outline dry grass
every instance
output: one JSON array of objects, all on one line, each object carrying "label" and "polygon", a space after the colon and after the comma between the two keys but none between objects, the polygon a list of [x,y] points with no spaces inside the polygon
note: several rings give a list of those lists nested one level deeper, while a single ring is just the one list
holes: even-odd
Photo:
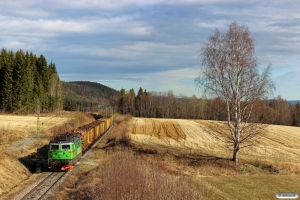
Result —
[{"label": "dry grass", "polygon": [[108,148],[114,146],[118,144],[121,144],[125,146],[130,146],[130,135],[128,131],[129,126],[129,122],[132,118],[132,116],[128,115],[118,115],[114,117],[114,118],[117,124],[110,132],[107,139],[106,146],[103,148]]},{"label": "dry grass", "polygon": [[121,151],[116,151],[108,152],[103,164],[95,169],[90,171],[86,174],[78,175],[76,179],[68,180],[68,184],[64,190],[69,192],[60,192],[53,196],[52,199],[113,199],[111,200],[120,199],[188,199],[208,199],[209,191],[203,188],[202,193],[198,191],[189,183],[189,179],[186,177],[178,175],[171,175],[167,173],[163,163],[153,162],[153,159],[148,159],[147,157],[135,155],[129,150],[125,150]]},{"label": "dry grass", "polygon": [[[80,164],[81,170],[67,180],[65,187],[61,188],[51,199],[142,199],[209,199],[210,191],[200,183],[198,183],[168,162],[169,155],[159,154],[157,150],[141,148],[133,145],[128,135],[128,128],[131,117],[122,117],[121,121],[117,120],[117,124],[106,137],[102,145],[93,150],[91,158],[83,159]],[[93,163],[99,163],[99,167],[85,167],[84,163]],[[95,155],[97,151],[98,162],[95,159]]]},{"label": "dry grass", "polygon": [[[29,159],[35,157],[37,145],[36,141],[37,117],[32,115],[24,116],[0,115],[0,151],[2,152],[0,156],[0,199],[6,199],[10,192],[17,191],[22,189],[21,183],[30,178],[32,175],[26,166],[20,162],[21,159],[24,164],[24,158]],[[54,134],[64,130],[65,126],[70,123],[75,124],[79,126],[88,122],[92,121],[92,117],[87,115],[83,115],[79,113],[62,112],[60,115],[50,114],[41,114],[40,119],[41,141],[40,139],[41,146],[48,144],[49,140]],[[32,139],[27,139],[32,135],[33,135]]]},{"label": "dry grass", "polygon": [[[173,119],[172,122],[179,124],[181,129],[186,136],[185,140],[175,140],[171,134],[169,137],[157,137],[165,132],[174,133],[174,127],[167,130],[161,129],[160,133],[156,131],[157,136],[148,134],[153,132],[153,126],[149,126],[149,121],[158,121],[154,119],[132,118],[129,132],[132,133],[131,137],[136,143],[138,145],[149,148],[160,148],[160,151],[186,152],[185,153],[218,157],[229,159],[232,157],[232,153],[231,146],[228,147],[223,143],[205,131],[206,128],[219,123],[217,122],[198,120],[185,120]],[[300,150],[300,146],[298,141],[300,140],[300,127],[294,127],[270,125],[266,129],[263,135],[257,136],[257,143],[253,146],[239,150],[239,158],[242,164],[245,163],[252,163],[256,161],[277,167],[282,174],[299,174],[300,160],[299,162]],[[160,119],[160,124],[164,123],[163,119]],[[169,122],[171,120],[166,118],[165,122]]]},{"label": "dry grass", "polygon": [[295,192],[300,193],[299,186],[300,176],[286,175],[254,175],[248,176],[248,175],[242,176],[231,176],[209,177],[204,177],[200,180],[209,187],[211,188],[212,194],[211,198],[216,200],[221,199],[244,199],[255,200],[259,199],[264,200],[276,199],[276,193],[281,192]]},{"label": "dry grass", "polygon": [[6,195],[10,192],[12,188],[16,187],[16,183],[17,184],[23,181],[30,176],[30,173],[28,169],[19,162],[17,158],[12,157],[7,154],[2,154],[0,162],[0,196]]},{"label": "dry grass", "polygon": [[133,124],[130,128],[129,132],[131,132],[131,134],[141,134],[149,136],[156,137],[160,139],[168,138],[171,139],[178,141],[179,140],[185,140],[186,136],[184,132],[180,126],[175,120],[161,119],[156,119],[138,118],[134,118],[132,124]]},{"label": "dry grass", "polygon": [[[225,145],[206,132],[204,126],[209,127],[212,122],[208,121],[178,120],[173,120],[179,123],[186,136],[185,141],[174,141],[174,138],[152,137],[155,135],[149,135],[149,131],[145,131],[147,120],[140,118],[137,120],[132,120],[132,129],[128,130],[135,133],[130,137],[133,139],[132,143],[147,149],[154,149],[169,155],[163,157],[168,164],[163,165],[168,169],[172,169],[196,178],[200,183],[205,185],[212,190],[211,199],[246,199],[271,199],[275,197],[276,192],[280,191],[280,187],[274,187],[274,182],[284,186],[281,191],[295,191],[299,193],[294,183],[298,181],[300,173],[300,164],[299,160],[300,152],[300,147],[299,143],[300,137],[300,127],[279,126],[273,125],[268,126],[263,135],[259,136],[256,145],[240,150],[239,158],[239,165],[235,166],[230,160],[232,151],[224,147]],[[252,191],[255,191],[255,195],[251,196]],[[280,177],[284,178],[280,184]],[[266,184],[266,179],[271,184]],[[261,188],[266,188],[263,192]],[[212,123],[216,125],[217,121]],[[252,188],[245,190],[243,188]],[[230,185],[227,183],[231,181]]]},{"label": "dry grass", "polygon": [[[298,187],[300,170],[300,163],[297,159],[300,155],[300,146],[298,142],[300,138],[300,127],[269,126],[264,135],[259,138],[260,143],[250,148],[241,150],[239,166],[234,165],[230,160],[232,152],[226,148],[217,140],[205,132],[203,128],[208,122],[202,122],[191,120],[179,120],[149,119],[135,118],[120,115],[114,118],[117,125],[106,136],[102,144],[97,146],[88,157],[82,160],[78,167],[61,188],[51,199],[271,199],[275,197],[276,192],[283,191],[300,192]],[[44,135],[50,135],[68,127],[59,126],[47,131]],[[2,160],[11,155],[1,155]],[[78,121],[84,122],[84,118],[78,117]],[[77,120],[71,119],[66,122],[72,123]],[[4,127],[4,131],[9,128]]]}]

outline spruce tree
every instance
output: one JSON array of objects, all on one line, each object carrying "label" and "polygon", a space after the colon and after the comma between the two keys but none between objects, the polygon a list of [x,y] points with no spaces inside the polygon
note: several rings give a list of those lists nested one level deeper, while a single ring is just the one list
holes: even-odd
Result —
[{"label": "spruce tree", "polygon": [[12,89],[13,95],[13,110],[15,110],[20,109],[25,102],[26,96],[26,89],[28,86],[26,81],[25,64],[25,56],[23,51],[21,50],[20,50],[16,52],[15,57],[15,61],[13,67],[13,71],[12,75],[13,81],[13,85]]},{"label": "spruce tree", "polygon": [[7,52],[5,49],[2,49],[1,56],[1,68],[3,72],[3,79],[1,80],[2,84],[1,98],[1,104],[2,102],[1,109],[3,109],[5,111],[11,112],[13,108],[12,104],[13,100],[13,95],[12,91],[13,83],[12,75],[14,59],[14,55],[12,51]]}]

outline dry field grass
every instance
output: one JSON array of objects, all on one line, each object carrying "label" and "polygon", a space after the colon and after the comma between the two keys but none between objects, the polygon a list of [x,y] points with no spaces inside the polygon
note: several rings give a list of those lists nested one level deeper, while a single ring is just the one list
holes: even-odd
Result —
[{"label": "dry field grass", "polygon": [[[297,144],[299,127],[269,126],[259,144],[251,149],[246,150],[240,154],[241,162],[237,167],[230,160],[231,152],[223,147],[216,139],[204,132],[203,127],[206,122],[194,120],[154,119],[133,118],[127,117],[116,122],[117,124],[95,149],[90,152],[88,156],[82,159],[75,169],[74,174],[58,192],[52,196],[52,199],[77,199],[81,198],[90,199],[275,199],[276,192],[300,192],[298,184],[300,180],[298,161],[293,162],[287,158],[280,160],[281,156],[294,156],[298,148]],[[289,142],[288,135],[292,135],[294,141]],[[264,154],[266,148],[270,154]]]},{"label": "dry field grass", "polygon": [[[276,192],[289,191],[300,193],[300,189],[298,184],[300,179],[300,127],[295,127],[271,125],[266,128],[265,132],[257,138],[259,142],[254,146],[240,150],[239,158],[241,163],[237,166],[233,165],[230,160],[232,153],[230,149],[226,149],[222,143],[204,131],[204,126],[208,126],[211,121],[193,120],[169,119],[152,119],[132,118],[129,130],[131,134],[131,138],[137,146],[144,148],[157,149],[161,152],[166,152],[170,154],[175,154],[176,158],[168,161],[168,166],[176,166],[178,170],[187,175],[194,177],[196,181],[206,185],[211,191],[211,199],[274,199]],[[163,131],[168,132],[168,137],[162,137],[153,130],[152,126],[155,122],[159,126],[164,127],[163,123],[170,123],[179,124],[181,130],[173,128]],[[179,139],[177,136],[179,132],[183,132],[186,136]]]},{"label": "dry field grass", "polygon": [[165,164],[165,157],[154,152],[147,152],[132,146],[128,133],[129,122],[127,123],[130,118],[128,115],[125,119],[117,120],[117,125],[98,143],[96,147],[90,150],[75,167],[72,174],[51,198],[52,199],[104,199],[110,200],[121,199],[173,199],[171,200],[209,199],[209,191],[205,186],[194,183],[190,177],[185,176],[181,176],[175,168],[173,169]]},{"label": "dry field grass", "polygon": [[[169,119],[152,119],[136,118],[128,116],[119,116],[115,118],[116,125],[101,141],[98,145],[85,155],[73,170],[73,175],[68,178],[63,186],[50,199],[166,199],[274,199],[277,192],[300,192],[299,184],[300,178],[300,165],[299,161],[300,151],[300,127],[277,126],[273,125],[268,126],[265,133],[259,137],[258,145],[240,151],[240,163],[236,166],[230,160],[232,152],[225,148],[223,144],[204,131],[204,126],[210,123],[209,121]],[[19,179],[30,181],[28,169],[24,176]],[[14,157],[9,153],[4,155]]]},{"label": "dry field grass", "polygon": [[[169,151],[171,149],[175,151],[180,150],[181,152],[220,157],[231,159],[232,153],[230,149],[225,148],[225,144],[221,142],[209,134],[205,132],[204,128],[210,121],[196,120],[168,119],[156,119],[134,118],[130,122],[130,127],[129,131],[132,135],[132,139],[144,146],[153,147],[161,147],[162,150]],[[296,170],[300,165],[300,142],[300,128],[287,126],[269,125],[266,129],[264,133],[257,138],[258,142],[256,145],[240,150],[240,159],[248,161],[275,162],[275,164],[284,166],[286,164],[294,166]]]},{"label": "dry field grass", "polygon": [[[0,115],[0,151],[2,152],[0,156],[0,199],[8,199],[7,195],[18,191],[24,186],[38,178],[38,175],[33,175],[28,168],[23,165],[20,161],[23,158],[28,157],[32,157],[36,154],[37,142],[36,134],[37,128],[37,116],[24,116]],[[62,112],[58,115],[54,114],[40,114],[40,128],[41,134],[40,145],[43,146],[47,144],[52,137],[60,131],[64,131],[73,124],[79,126],[91,121],[91,119],[85,115],[66,112]]]}]

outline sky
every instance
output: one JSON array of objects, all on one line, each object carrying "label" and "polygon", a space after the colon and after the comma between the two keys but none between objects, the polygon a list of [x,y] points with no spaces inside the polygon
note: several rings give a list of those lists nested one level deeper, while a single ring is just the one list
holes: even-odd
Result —
[{"label": "sky", "polygon": [[255,40],[255,55],[258,59],[261,71],[272,63],[272,73],[271,77],[276,86],[276,90],[269,98],[280,96],[288,100],[300,100],[300,2],[293,0],[250,0],[246,1],[232,0],[175,0],[171,1],[155,0],[142,1],[138,0],[50,0],[19,0],[9,1],[0,0],[0,48],[16,51],[21,49],[39,55],[43,54],[49,62],[55,63],[59,77],[64,81],[86,81],[97,82],[117,90],[123,88],[127,90],[134,89],[136,93],[140,87],[149,91],[166,92],[172,90],[176,96],[192,96],[203,97],[194,82],[200,72],[199,50],[216,28],[225,33],[232,22],[236,22],[249,28],[251,35]]}]

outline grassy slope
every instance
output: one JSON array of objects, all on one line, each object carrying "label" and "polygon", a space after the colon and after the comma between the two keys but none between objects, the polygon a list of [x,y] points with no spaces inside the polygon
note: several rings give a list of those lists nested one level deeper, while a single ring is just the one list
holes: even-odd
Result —
[{"label": "grassy slope", "polygon": [[300,175],[268,175],[262,174],[260,175],[247,175],[229,176],[209,177],[205,177],[198,181],[204,182],[211,187],[213,192],[211,198],[214,199],[242,199],[240,200],[249,199],[276,199],[276,193],[281,192],[295,192],[300,193],[299,183],[300,181]]},{"label": "grassy slope", "polygon": [[[270,125],[267,129],[265,134],[259,137],[259,143],[255,146],[241,151],[240,156],[242,162],[239,168],[248,166],[248,169],[242,170],[237,175],[231,176],[223,176],[205,177],[197,180],[200,182],[204,182],[212,188],[212,199],[270,199],[276,199],[276,193],[281,192],[296,192],[300,195],[300,189],[299,185],[300,179],[299,171],[300,141],[300,127],[290,127],[286,126]],[[273,170],[272,167],[280,172],[274,174],[268,172]],[[243,163],[251,163],[252,165],[243,165]],[[262,170],[263,169],[267,170],[267,172]],[[242,175],[246,173],[247,175]]]},{"label": "grassy slope", "polygon": [[[222,162],[208,162],[200,156],[193,158],[197,165],[194,169],[188,170],[189,165],[179,170],[187,170],[190,176],[194,176],[197,184],[204,185],[211,190],[211,199],[275,199],[276,192],[296,192],[300,193],[299,180],[300,182],[300,166],[299,162],[300,150],[300,128],[284,126],[270,125],[267,129],[264,135],[259,137],[259,143],[255,146],[240,151],[240,164],[235,167],[230,166],[226,161]],[[166,145],[163,148],[163,143],[160,134],[154,135],[148,139],[144,136],[135,136],[139,133],[146,134],[157,132],[150,126],[155,122],[149,122],[149,119],[139,119],[133,122],[135,127],[131,131],[136,134],[132,137],[137,139],[146,148],[155,148],[155,143],[160,149],[167,148],[169,152],[173,150],[176,151],[179,146],[182,151],[186,148],[195,148],[188,144],[189,137],[193,137],[197,140],[192,140],[193,144],[198,140],[198,147],[206,147],[200,151],[193,151],[197,154],[211,155],[213,160],[214,156],[230,159],[230,150],[225,151],[215,140],[206,134],[190,120],[178,121],[188,136],[186,141],[182,142],[179,141],[175,142],[166,141]],[[151,127],[146,131],[142,131],[146,127]],[[153,136],[160,138],[158,142]],[[183,164],[182,159],[177,165]],[[204,124],[197,120],[196,123]],[[160,124],[157,120],[155,124]],[[169,133],[173,133],[170,129]]]}]

